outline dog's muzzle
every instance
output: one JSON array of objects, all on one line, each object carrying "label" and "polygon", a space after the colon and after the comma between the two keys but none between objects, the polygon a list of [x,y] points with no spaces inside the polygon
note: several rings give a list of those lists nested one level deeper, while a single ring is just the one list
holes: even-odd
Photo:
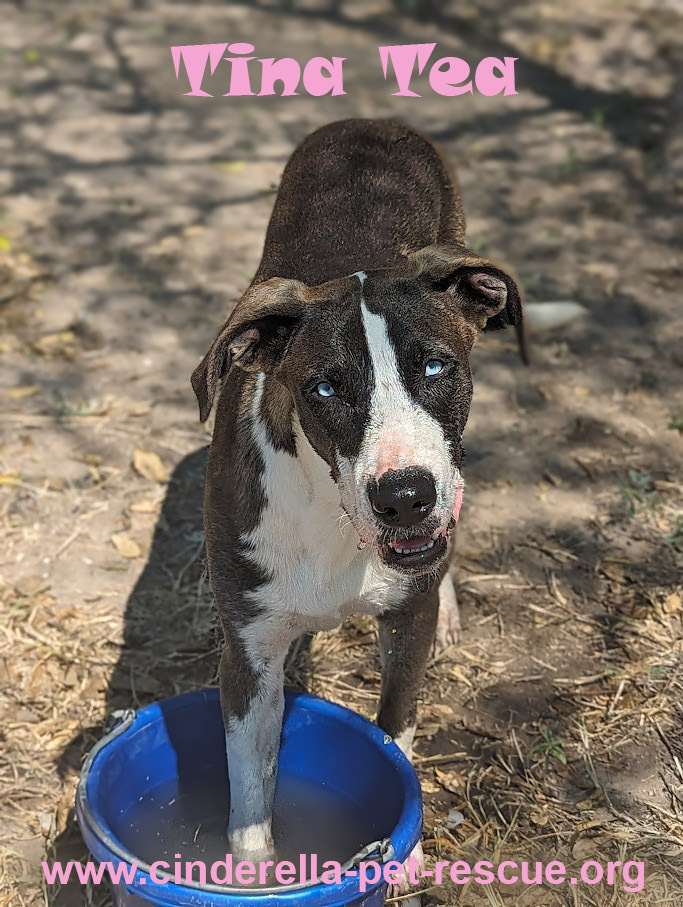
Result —
[{"label": "dog's muzzle", "polygon": [[401,572],[417,575],[431,571],[445,555],[448,547],[448,535],[457,518],[454,507],[453,517],[444,529],[442,520],[434,513],[438,497],[435,477],[428,471],[418,467],[387,471],[377,480],[370,480],[366,491],[379,528],[377,547],[380,558],[387,565]]}]

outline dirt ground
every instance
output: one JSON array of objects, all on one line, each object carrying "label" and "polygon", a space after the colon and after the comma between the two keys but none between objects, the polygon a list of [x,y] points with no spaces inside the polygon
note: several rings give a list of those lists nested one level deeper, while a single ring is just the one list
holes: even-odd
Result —
[{"label": "dirt ground", "polygon": [[[532,366],[520,366],[511,335],[488,335],[475,356],[475,401],[466,437],[468,488],[458,541],[457,581],[464,628],[462,644],[429,666],[416,756],[426,801],[425,848],[430,859],[563,859],[575,870],[584,859],[644,860],[646,889],[638,896],[602,886],[440,888],[426,894],[426,904],[590,907],[594,905],[683,904],[683,665],[681,435],[683,130],[683,11],[678,0],[483,0],[437,4],[418,20],[381,0],[343,2],[337,19],[323,0],[281,6],[265,3],[19,0],[0,5],[0,275],[0,527],[0,907],[110,905],[105,889],[47,890],[40,880],[39,860],[85,857],[71,809],[79,765],[112,710],[208,684],[216,668],[215,637],[203,555],[201,485],[208,433],[198,422],[188,377],[256,267],[280,172],[296,141],[326,121],[349,116],[386,116],[409,122],[438,139],[458,164],[472,245],[516,268],[529,301],[575,300],[587,313],[562,330],[534,333]],[[223,99],[186,99],[174,75],[169,45],[223,41],[255,42],[257,56],[345,56],[345,96]],[[438,41],[438,55],[517,57],[518,96],[441,98],[426,89],[421,99],[394,98],[379,66],[378,45]],[[359,619],[313,640],[308,656],[290,664],[291,680],[373,716],[379,681],[375,629]]]}]

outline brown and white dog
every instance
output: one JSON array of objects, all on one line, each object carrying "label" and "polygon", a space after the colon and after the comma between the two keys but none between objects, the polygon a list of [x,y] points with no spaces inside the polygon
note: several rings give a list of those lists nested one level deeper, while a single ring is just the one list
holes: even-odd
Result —
[{"label": "brown and white dog", "polygon": [[206,479],[205,524],[210,577],[226,640],[219,672],[230,781],[229,843],[234,854],[253,861],[273,858],[271,816],[283,707],[283,665],[290,643],[302,633],[335,627],[349,615],[360,612],[378,617],[383,682],[378,723],[410,757],[419,695],[441,608],[440,645],[452,643],[457,635],[457,603],[447,567],[449,535],[458,518],[463,492],[461,440],[472,396],[469,354],[479,332],[512,324],[521,332],[522,311],[517,285],[503,270],[465,247],[465,220],[453,175],[430,142],[407,127],[383,121],[352,119],[328,125],[310,135],[294,152],[284,171],[258,272],[191,378],[203,422],[209,415],[216,391],[222,385]]}]

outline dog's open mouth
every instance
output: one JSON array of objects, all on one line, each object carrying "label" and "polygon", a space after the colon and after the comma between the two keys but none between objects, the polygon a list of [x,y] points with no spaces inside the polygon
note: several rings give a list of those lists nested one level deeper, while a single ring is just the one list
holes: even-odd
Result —
[{"label": "dog's open mouth", "polygon": [[447,534],[441,533],[435,536],[417,535],[407,539],[400,539],[391,541],[386,544],[380,544],[378,548],[380,558],[385,564],[396,569],[417,573],[426,571],[441,559],[446,552],[448,541]]}]

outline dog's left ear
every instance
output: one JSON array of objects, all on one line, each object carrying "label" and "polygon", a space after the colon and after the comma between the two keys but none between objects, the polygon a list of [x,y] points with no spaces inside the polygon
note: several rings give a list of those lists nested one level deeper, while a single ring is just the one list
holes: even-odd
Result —
[{"label": "dog's left ear", "polygon": [[219,382],[233,364],[248,370],[271,371],[283,356],[308,302],[309,288],[300,281],[272,278],[248,289],[237,303],[234,310],[191,377],[191,382],[199,404],[200,419],[203,423],[209,416]]},{"label": "dog's left ear", "polygon": [[480,330],[494,330],[503,328],[507,325],[522,326],[522,306],[519,290],[513,278],[493,262],[463,247],[429,246],[408,255],[408,259],[416,270],[417,278],[428,283],[434,291],[448,294],[458,300],[463,315]]}]

